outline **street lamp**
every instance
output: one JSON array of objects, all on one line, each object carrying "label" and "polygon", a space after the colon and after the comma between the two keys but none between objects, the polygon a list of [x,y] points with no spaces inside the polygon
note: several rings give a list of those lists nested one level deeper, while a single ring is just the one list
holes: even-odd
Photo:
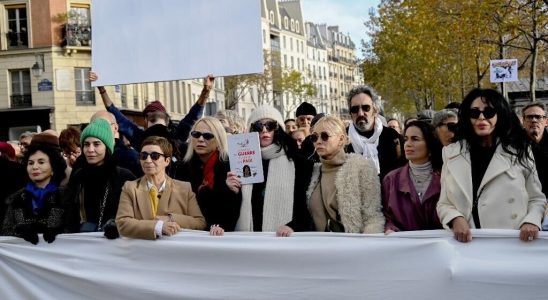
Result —
[{"label": "street lamp", "polygon": [[35,64],[31,67],[31,71],[33,76],[38,78],[39,77],[40,77],[45,70],[44,69],[44,58],[43,54],[36,54],[36,60]]}]

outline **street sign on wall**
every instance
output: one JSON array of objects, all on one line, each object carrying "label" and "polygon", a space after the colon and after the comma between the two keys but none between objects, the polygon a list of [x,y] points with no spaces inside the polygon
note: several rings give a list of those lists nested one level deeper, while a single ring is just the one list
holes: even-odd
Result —
[{"label": "street sign on wall", "polygon": [[53,90],[53,86],[52,82],[47,79],[42,79],[38,84],[38,91],[51,91]]}]

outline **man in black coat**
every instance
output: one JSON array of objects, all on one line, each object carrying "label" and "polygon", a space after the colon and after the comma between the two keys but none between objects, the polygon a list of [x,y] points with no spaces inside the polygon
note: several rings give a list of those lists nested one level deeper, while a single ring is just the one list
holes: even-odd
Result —
[{"label": "man in black coat", "polygon": [[365,85],[361,85],[353,88],[349,93],[347,98],[352,122],[348,128],[348,132],[351,143],[347,147],[346,151],[361,154],[366,158],[372,160],[377,168],[381,181],[388,172],[404,165],[406,160],[398,158],[397,152],[399,135],[394,129],[384,126],[378,115],[380,111],[380,105],[378,97],[373,89]]},{"label": "man in black coat", "polygon": [[522,110],[523,124],[526,131],[527,135],[531,142],[532,146],[532,150],[535,161],[540,182],[541,181],[543,193],[548,196],[548,132],[546,129],[547,122],[546,115],[546,108],[544,104],[540,102],[535,102],[525,106]]}]

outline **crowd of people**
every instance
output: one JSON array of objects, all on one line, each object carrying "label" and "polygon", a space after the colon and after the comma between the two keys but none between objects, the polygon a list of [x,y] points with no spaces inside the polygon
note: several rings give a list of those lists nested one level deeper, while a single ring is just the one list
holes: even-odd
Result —
[{"label": "crowd of people", "polygon": [[[104,87],[98,87],[105,109],[94,114],[84,129],[69,127],[58,134],[52,130],[22,134],[18,145],[0,141],[0,179],[6,186],[0,190],[0,234],[20,237],[33,244],[39,243],[39,234],[50,244],[60,233],[101,232],[110,240],[121,236],[143,239],[157,239],[173,235],[182,229],[209,230],[210,234],[220,236],[229,231],[254,231],[275,232],[276,236],[287,237],[298,231],[316,231],[389,234],[400,231],[448,229],[460,243],[472,241],[471,228],[516,229],[522,241],[531,241],[537,238],[546,214],[546,194],[548,187],[548,137],[545,105],[538,102],[531,103],[516,114],[501,93],[491,89],[473,89],[460,103],[453,103],[441,111],[424,111],[402,122],[396,118],[384,118],[379,99],[373,88],[363,85],[354,87],[347,96],[349,120],[318,113],[313,105],[304,102],[297,108],[295,118],[284,120],[280,112],[272,106],[258,106],[246,122],[235,111],[223,110],[212,116],[200,117],[215,79],[207,75],[200,98],[176,126],[159,100],[149,103],[142,113],[148,123],[144,129],[127,118],[115,107]],[[261,183],[243,184],[228,162],[227,135],[256,131],[259,137],[264,179]],[[98,75],[91,73],[90,80],[96,80]]]}]

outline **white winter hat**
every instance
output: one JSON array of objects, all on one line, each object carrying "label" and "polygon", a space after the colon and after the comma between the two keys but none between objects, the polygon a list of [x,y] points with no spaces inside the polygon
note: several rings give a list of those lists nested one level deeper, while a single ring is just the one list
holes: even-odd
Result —
[{"label": "white winter hat", "polygon": [[284,125],[284,121],[282,116],[280,112],[275,108],[271,106],[266,105],[262,105],[262,106],[257,107],[251,114],[248,120],[248,126],[253,123],[259,120],[267,118],[275,120],[278,124],[279,126],[283,126]]}]

